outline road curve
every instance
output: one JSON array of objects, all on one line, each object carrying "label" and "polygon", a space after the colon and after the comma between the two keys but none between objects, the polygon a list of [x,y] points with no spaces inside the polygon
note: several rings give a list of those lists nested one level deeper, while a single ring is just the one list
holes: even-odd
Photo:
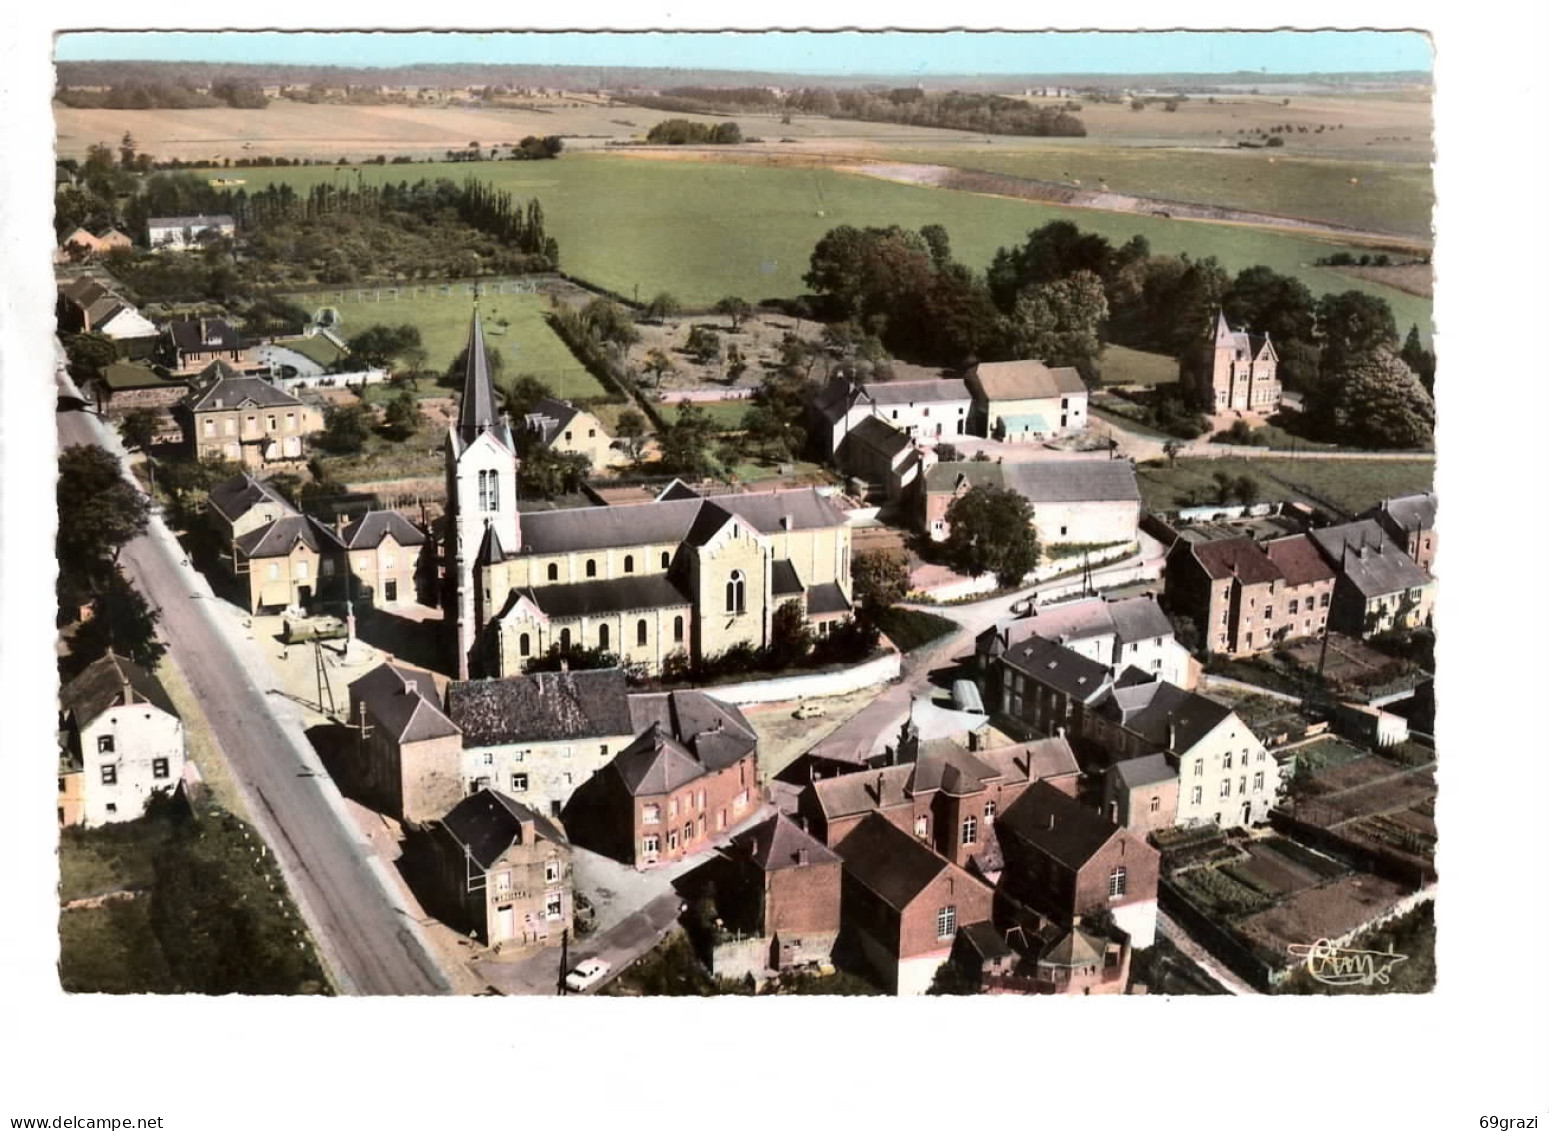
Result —
[{"label": "road curve", "polygon": [[[254,821],[275,855],[339,988],[345,993],[368,995],[443,994],[451,991],[414,919],[409,914],[368,844],[346,819],[337,792],[305,738],[300,719],[290,704],[268,693],[269,677],[255,649],[242,647],[239,621],[214,598],[159,518],[153,517],[150,531],[125,547],[119,561],[132,583],[161,613],[161,631],[223,750]],[[121,447],[93,414],[63,411],[57,416],[60,447],[95,444],[121,455]]]}]

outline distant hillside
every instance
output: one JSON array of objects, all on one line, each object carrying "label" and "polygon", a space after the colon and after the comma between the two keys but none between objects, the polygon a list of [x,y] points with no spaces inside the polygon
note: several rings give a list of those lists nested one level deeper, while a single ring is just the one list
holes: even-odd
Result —
[{"label": "distant hillside", "polygon": [[1261,72],[1147,75],[1095,74],[960,75],[952,76],[824,75],[702,69],[533,65],[424,64],[382,68],[260,64],[139,61],[63,61],[56,63],[58,84],[67,87],[102,87],[140,83],[187,83],[204,88],[221,81],[263,85],[392,86],[457,88],[496,85],[577,90],[656,90],[685,86],[862,87],[921,86],[928,90],[1018,93],[1029,87],[1184,89],[1192,91],[1254,87],[1271,94],[1279,86],[1341,90],[1428,85],[1432,79],[1428,72],[1270,74]]}]

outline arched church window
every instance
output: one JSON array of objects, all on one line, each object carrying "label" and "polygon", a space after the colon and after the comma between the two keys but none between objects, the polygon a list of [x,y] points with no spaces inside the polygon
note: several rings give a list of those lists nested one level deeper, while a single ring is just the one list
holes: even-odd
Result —
[{"label": "arched church window", "polygon": [[664,550],[661,555],[661,568],[665,570],[669,568],[670,564],[670,553]]},{"label": "arched church window", "polygon": [[547,579],[552,582],[558,580],[559,573],[557,563],[549,563],[547,570]]},{"label": "arched church window", "polygon": [[634,559],[632,555],[626,555],[624,559],[624,571],[626,574],[630,574],[634,572]]},{"label": "arched church window", "polygon": [[643,618],[638,620],[637,625],[637,645],[643,647],[647,645],[648,637],[648,628],[647,621]]},{"label": "arched church window", "polygon": [[530,635],[527,633],[522,633],[519,638],[519,653],[521,657],[526,657],[530,655],[531,647]]},{"label": "arched church window", "polygon": [[609,649],[610,643],[610,629],[608,625],[604,624],[599,626],[598,645],[599,649],[605,651]]},{"label": "arched church window", "polygon": [[585,574],[587,578],[595,578],[597,571],[596,563],[595,559],[588,559],[585,568]]},{"label": "arched church window", "polygon": [[726,585],[726,612],[731,613],[744,613],[746,608],[745,599],[745,576],[742,570],[734,570],[731,575]]},{"label": "arched church window", "polygon": [[562,652],[569,652],[571,645],[571,632],[568,627],[562,629],[560,635],[560,648]]},{"label": "arched church window", "polygon": [[682,643],[684,639],[684,618],[680,615],[674,617],[673,631],[674,643]]}]

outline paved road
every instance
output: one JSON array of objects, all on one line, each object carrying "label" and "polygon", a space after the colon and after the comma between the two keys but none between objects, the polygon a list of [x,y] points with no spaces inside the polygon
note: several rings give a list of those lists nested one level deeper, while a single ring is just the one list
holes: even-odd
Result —
[{"label": "paved road", "polygon": [[[274,852],[341,991],[354,994],[428,994],[449,992],[449,985],[373,852],[345,817],[336,788],[324,774],[293,707],[267,692],[272,681],[255,649],[240,639],[241,618],[210,595],[207,583],[188,566],[176,542],[160,519],[153,518],[150,531],[126,547],[119,561],[132,582],[162,614],[161,629],[175,661],[204,710],[259,829]],[[57,416],[60,446],[98,444],[118,453],[122,449],[94,415],[66,411]]]},{"label": "paved road", "polygon": [[[1288,450],[1216,443],[1205,437],[1180,442],[1179,458],[1237,458],[1251,460],[1278,459],[1324,461],[1435,461],[1435,453],[1415,451]],[[1096,435],[1117,440],[1119,452],[1139,462],[1165,458],[1164,446],[1168,438],[1141,432],[1110,419],[1099,420],[1094,416],[1090,430]]]}]

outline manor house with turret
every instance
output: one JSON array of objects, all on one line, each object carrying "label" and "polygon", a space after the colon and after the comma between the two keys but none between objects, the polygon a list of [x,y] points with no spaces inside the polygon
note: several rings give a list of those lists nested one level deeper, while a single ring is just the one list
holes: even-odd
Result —
[{"label": "manor house with turret", "polygon": [[1212,414],[1230,411],[1249,412],[1266,417],[1274,414],[1279,408],[1282,386],[1277,374],[1278,357],[1268,335],[1230,329],[1223,312],[1219,312],[1212,336],[1206,345],[1197,372],[1200,400]]},{"label": "manor house with turret", "polygon": [[652,503],[521,512],[517,495],[518,452],[509,421],[499,412],[477,307],[470,326],[463,394],[447,444],[446,611],[455,628],[459,678],[516,675],[552,649],[602,649],[655,675],[675,652],[687,660],[711,657],[739,644],[767,645],[776,609],[794,601],[820,636],[851,615],[850,532],[844,512],[816,489],[703,497],[677,484]]}]

